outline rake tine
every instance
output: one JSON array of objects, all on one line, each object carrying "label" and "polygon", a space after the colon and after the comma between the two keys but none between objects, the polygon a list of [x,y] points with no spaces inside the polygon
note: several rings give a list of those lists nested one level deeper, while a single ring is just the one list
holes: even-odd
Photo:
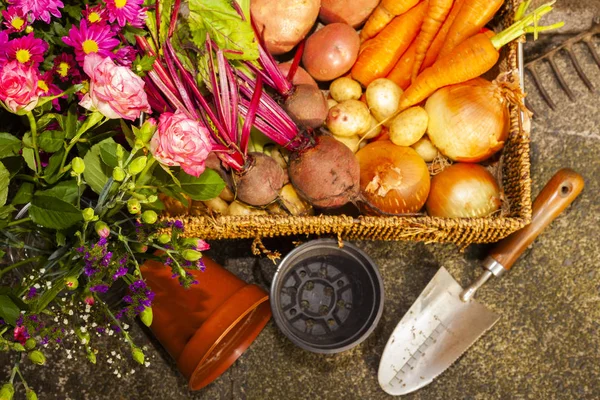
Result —
[{"label": "rake tine", "polygon": [[573,53],[571,45],[564,47],[564,49],[568,54],[577,72],[580,77],[584,82],[588,88],[592,93],[595,89],[592,83],[589,79],[585,74],[582,69],[574,54]]},{"label": "rake tine", "polygon": [[600,57],[596,51],[594,47],[594,45],[591,40],[591,38],[585,38],[584,41],[589,49],[595,61],[599,68],[600,68]]},{"label": "rake tine", "polygon": [[533,79],[535,84],[539,90],[541,95],[552,110],[555,110],[556,107],[546,90],[543,86],[540,80],[537,72],[536,67],[537,64],[530,64],[530,66],[526,69],[528,69]]},{"label": "rake tine", "polygon": [[525,98],[525,105],[528,110],[533,114],[532,117],[532,118],[536,118],[537,114],[538,114],[536,109],[534,108],[529,100],[530,99]]},{"label": "rake tine", "polygon": [[563,89],[571,101],[574,101],[574,95],[573,93],[567,84],[563,76],[557,66],[552,55],[548,57],[548,61],[552,69],[558,80],[560,85]]}]

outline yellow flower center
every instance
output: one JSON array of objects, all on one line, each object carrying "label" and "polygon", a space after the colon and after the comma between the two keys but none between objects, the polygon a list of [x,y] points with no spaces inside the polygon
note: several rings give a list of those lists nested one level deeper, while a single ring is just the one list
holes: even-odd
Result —
[{"label": "yellow flower center", "polygon": [[19,49],[16,53],[16,58],[19,62],[23,63],[27,63],[31,58],[31,53],[26,49]]},{"label": "yellow flower center", "polygon": [[94,23],[100,21],[101,19],[100,15],[98,13],[94,12],[93,12],[88,15],[88,20],[90,23]]},{"label": "yellow flower center", "polygon": [[62,77],[66,77],[70,68],[68,63],[64,62],[60,62],[57,69],[58,74]]},{"label": "yellow flower center", "polygon": [[127,0],[115,0],[115,4],[116,8],[123,8],[127,4]]},{"label": "yellow flower center", "polygon": [[85,54],[96,53],[98,52],[99,48],[99,47],[96,41],[90,39],[86,39],[82,44],[82,47]]},{"label": "yellow flower center", "polygon": [[48,92],[49,89],[45,81],[42,80],[38,80],[37,86],[42,90],[45,92]]},{"label": "yellow flower center", "polygon": [[25,23],[25,20],[22,18],[17,16],[12,19],[11,24],[14,29],[19,30],[22,28]]}]

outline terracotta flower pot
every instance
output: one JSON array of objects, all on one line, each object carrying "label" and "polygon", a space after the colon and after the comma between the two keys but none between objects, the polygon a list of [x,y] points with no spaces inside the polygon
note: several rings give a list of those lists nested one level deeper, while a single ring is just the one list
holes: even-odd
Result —
[{"label": "terracotta flower pot", "polygon": [[205,272],[189,270],[200,283],[186,290],[173,277],[170,269],[155,261],[147,261],[142,268],[142,274],[156,295],[153,304],[153,322],[150,328],[156,337],[176,361],[180,371],[189,381],[190,390],[198,390],[209,384],[233,364],[259,334],[271,317],[268,294],[258,286],[246,283],[210,259],[203,257],[206,268]]}]

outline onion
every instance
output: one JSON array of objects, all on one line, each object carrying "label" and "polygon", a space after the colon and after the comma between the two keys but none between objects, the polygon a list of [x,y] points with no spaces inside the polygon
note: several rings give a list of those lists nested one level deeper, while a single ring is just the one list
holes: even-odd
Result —
[{"label": "onion", "polygon": [[438,90],[427,100],[425,108],[429,116],[428,133],[430,139],[442,154],[455,161],[466,162],[479,162],[488,158],[501,149],[508,136],[510,124],[508,107],[510,90],[500,85],[481,78],[477,78],[464,83],[445,87]]},{"label": "onion", "polygon": [[426,206],[428,213],[432,216],[451,218],[482,217],[487,216],[499,209],[501,203],[499,186],[491,173],[481,165],[468,163],[457,163],[448,167],[434,177],[431,182],[431,188]]},{"label": "onion", "polygon": [[397,146],[388,140],[372,142],[359,151],[356,155],[360,165],[360,186],[363,199],[367,204],[367,209],[378,214],[402,214],[418,212],[426,202],[430,187],[430,179],[427,167],[422,158],[411,147]]}]

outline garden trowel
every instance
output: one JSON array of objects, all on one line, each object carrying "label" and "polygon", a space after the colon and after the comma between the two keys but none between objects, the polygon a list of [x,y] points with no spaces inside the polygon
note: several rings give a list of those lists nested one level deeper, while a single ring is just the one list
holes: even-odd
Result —
[{"label": "garden trowel", "polygon": [[501,317],[473,299],[475,292],[492,276],[499,277],[510,269],[518,258],[551,221],[555,219],[582,191],[584,184],[582,176],[569,169],[562,169],[556,173],[546,185],[533,203],[531,223],[498,243],[485,260],[483,266],[486,270],[466,290],[460,286],[444,267],[440,269],[396,327],[388,341],[381,359],[378,375],[379,385],[388,393],[394,395],[403,395],[414,391],[430,383],[456,360],[485,332]]}]

